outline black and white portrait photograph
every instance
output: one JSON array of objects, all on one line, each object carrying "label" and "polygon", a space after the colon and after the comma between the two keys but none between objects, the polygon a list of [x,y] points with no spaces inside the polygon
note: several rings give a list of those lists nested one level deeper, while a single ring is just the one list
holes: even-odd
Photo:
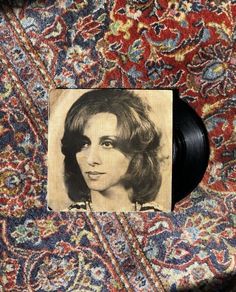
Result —
[{"label": "black and white portrait photograph", "polygon": [[172,141],[172,90],[143,90],[113,89],[55,89],[50,92],[49,107],[48,152],[48,193],[47,197],[48,207],[55,211],[75,211],[122,212],[145,211],[171,211]]}]

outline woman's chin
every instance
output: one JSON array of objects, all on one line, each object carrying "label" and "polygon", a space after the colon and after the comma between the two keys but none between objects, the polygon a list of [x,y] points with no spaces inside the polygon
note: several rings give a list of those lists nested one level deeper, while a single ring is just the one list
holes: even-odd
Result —
[{"label": "woman's chin", "polygon": [[93,184],[87,184],[89,189],[92,191],[100,192],[104,192],[108,189],[106,188],[108,187],[100,185],[92,183]]}]

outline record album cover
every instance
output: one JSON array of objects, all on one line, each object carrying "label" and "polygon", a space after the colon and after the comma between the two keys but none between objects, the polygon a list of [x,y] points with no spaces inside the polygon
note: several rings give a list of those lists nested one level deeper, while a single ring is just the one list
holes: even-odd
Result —
[{"label": "record album cover", "polygon": [[118,212],[171,210],[172,153],[172,102],[173,94],[171,90],[138,90],[116,89],[56,89],[50,92],[49,119],[48,166],[48,192],[47,199],[49,208],[55,211],[114,211]]}]

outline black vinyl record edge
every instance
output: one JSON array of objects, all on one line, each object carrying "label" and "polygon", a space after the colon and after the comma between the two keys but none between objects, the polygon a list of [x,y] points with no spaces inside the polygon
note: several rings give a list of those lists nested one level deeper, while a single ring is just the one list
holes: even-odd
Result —
[{"label": "black vinyl record edge", "polygon": [[173,147],[172,156],[173,160],[172,165],[172,210],[174,205],[193,191],[201,181],[205,173],[208,164],[210,152],[208,134],[205,125],[202,120],[190,105],[180,98],[177,90],[173,90]]}]

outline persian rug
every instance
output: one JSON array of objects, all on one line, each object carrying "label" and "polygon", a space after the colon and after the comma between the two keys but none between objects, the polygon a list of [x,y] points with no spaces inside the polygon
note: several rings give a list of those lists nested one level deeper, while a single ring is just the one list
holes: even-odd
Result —
[{"label": "persian rug", "polygon": [[[203,0],[185,1],[149,0],[57,0],[33,1],[1,1],[0,16],[0,222],[1,229],[0,248],[0,291],[7,291],[163,291],[231,291],[235,288],[236,258],[236,185],[236,148],[236,54],[235,50],[236,36],[236,1]],[[52,88],[103,88],[178,88],[181,98],[189,103],[203,119],[208,131],[211,151],[209,164],[203,180],[193,192],[175,206],[172,213],[87,213],[49,212],[46,205],[47,183],[47,148],[48,94]]]}]

